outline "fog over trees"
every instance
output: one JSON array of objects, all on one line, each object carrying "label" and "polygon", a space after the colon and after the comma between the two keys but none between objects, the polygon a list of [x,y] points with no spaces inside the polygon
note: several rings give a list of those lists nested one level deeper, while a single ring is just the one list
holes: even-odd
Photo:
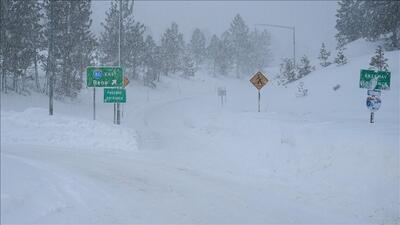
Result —
[{"label": "fog over trees", "polygon": [[[1,0],[1,90],[5,93],[11,91],[26,95],[33,91],[48,94],[50,81],[54,84],[56,98],[75,98],[85,86],[85,67],[93,65],[103,65],[114,66],[119,65],[118,43],[119,37],[119,1],[113,0],[106,14],[102,32],[96,36],[91,30],[92,0],[53,1],[49,0],[38,1],[34,0]],[[214,76],[228,76],[242,78],[256,71],[265,69],[273,59],[271,48],[271,33],[265,29],[256,29],[246,23],[246,19],[239,14],[231,18],[231,22],[220,35],[214,34],[206,35],[202,29],[193,27],[193,32],[187,36],[180,30],[179,21],[172,22],[160,36],[153,36],[145,31],[151,29],[135,18],[133,1],[122,0],[121,35],[121,65],[129,78],[155,88],[161,76],[181,75],[188,78],[195,76],[199,70],[205,70]],[[396,1],[343,1],[338,2],[336,30],[337,28],[338,54],[334,61],[337,65],[346,63],[344,45],[361,37],[371,41],[384,40],[384,49],[391,50],[400,48],[400,3]],[[313,70],[309,58],[318,57],[303,55],[297,66],[289,59],[283,59],[281,66],[281,77],[288,82],[304,77]],[[320,56],[322,66],[328,66],[329,51],[323,43]]]}]

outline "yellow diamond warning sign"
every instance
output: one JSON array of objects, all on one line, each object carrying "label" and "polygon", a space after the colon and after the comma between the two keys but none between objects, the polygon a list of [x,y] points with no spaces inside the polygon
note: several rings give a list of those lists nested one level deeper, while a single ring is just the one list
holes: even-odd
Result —
[{"label": "yellow diamond warning sign", "polygon": [[255,74],[254,74],[250,80],[251,83],[259,90],[264,86],[267,84],[268,80],[265,75],[261,72],[260,71]]}]

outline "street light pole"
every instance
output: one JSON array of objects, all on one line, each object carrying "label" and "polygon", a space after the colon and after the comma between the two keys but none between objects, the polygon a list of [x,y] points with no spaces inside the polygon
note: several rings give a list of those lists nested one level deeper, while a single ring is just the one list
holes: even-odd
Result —
[{"label": "street light pole", "polygon": [[[122,14],[122,0],[120,0],[119,3],[119,35],[118,40],[119,38],[118,51],[118,59],[119,65],[121,68],[121,38]],[[120,105],[118,101],[117,106],[117,114],[116,122],[119,126],[120,122]]]},{"label": "street light pole", "polygon": [[295,27],[293,26],[286,26],[271,24],[255,24],[255,26],[266,26],[278,28],[287,29],[292,30],[293,34],[293,62],[296,67],[296,50],[295,33]]}]

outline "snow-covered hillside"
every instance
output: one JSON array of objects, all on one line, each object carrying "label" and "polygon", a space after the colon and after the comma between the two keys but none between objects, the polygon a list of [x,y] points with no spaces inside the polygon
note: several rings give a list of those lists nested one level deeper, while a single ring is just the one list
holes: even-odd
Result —
[{"label": "snow-covered hillside", "polygon": [[[303,79],[283,87],[272,81],[261,90],[261,112],[257,113],[257,91],[247,79],[213,78],[205,69],[193,79],[184,79],[177,77],[162,77],[161,85],[154,90],[132,82],[127,88],[127,100],[121,126],[112,125],[112,105],[102,103],[102,90],[97,93],[97,121],[92,120],[92,90],[88,89],[82,92],[77,102],[55,102],[55,117],[47,116],[47,98],[39,95],[27,96],[1,95],[1,223],[243,223],[300,223],[395,224],[400,222],[399,211],[399,123],[400,51],[386,52],[391,73],[391,89],[382,93],[382,106],[375,116],[375,124],[369,123],[369,112],[365,104],[367,91],[358,87],[360,69],[367,69],[374,49],[361,43],[354,43],[347,48],[351,55],[348,64],[338,67],[334,65],[315,71]],[[222,107],[216,91],[221,85],[227,88],[227,101]],[[303,82],[309,93],[304,97],[296,97],[298,82]],[[332,90],[335,85],[340,85],[340,89]]]}]

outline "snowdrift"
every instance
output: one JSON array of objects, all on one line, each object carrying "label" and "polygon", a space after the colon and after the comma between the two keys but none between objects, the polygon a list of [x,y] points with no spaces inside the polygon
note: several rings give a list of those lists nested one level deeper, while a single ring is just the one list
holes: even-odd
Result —
[{"label": "snowdrift", "polygon": [[48,116],[48,110],[41,108],[29,108],[22,112],[8,111],[1,111],[1,127],[2,145],[13,144],[36,145],[52,147],[56,147],[86,150],[92,151],[101,150],[110,150],[133,151],[137,150],[136,134],[133,130],[128,128],[124,129],[119,129],[119,127],[105,124],[100,122],[88,120],[86,119],[60,115]]}]

